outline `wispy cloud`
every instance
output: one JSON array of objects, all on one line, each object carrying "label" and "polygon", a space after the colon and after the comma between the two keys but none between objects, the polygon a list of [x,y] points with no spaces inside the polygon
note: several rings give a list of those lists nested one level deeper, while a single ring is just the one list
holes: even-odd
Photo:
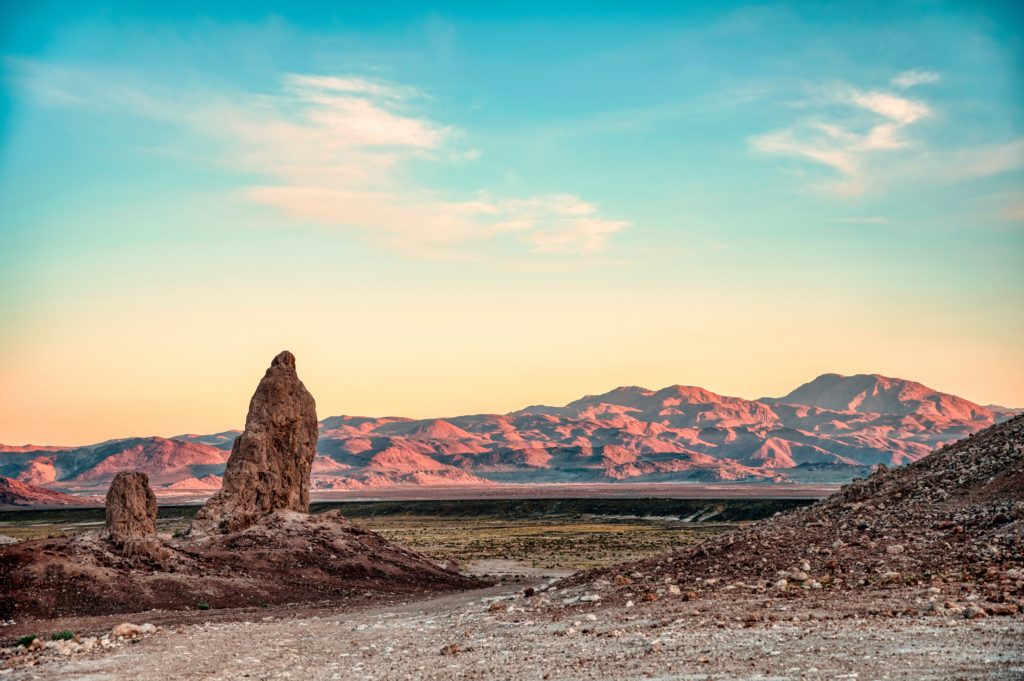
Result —
[{"label": "wispy cloud", "polygon": [[932,109],[925,102],[878,90],[864,90],[845,84],[829,87],[810,104],[821,108],[824,113],[803,119],[785,128],[752,137],[750,141],[751,147],[760,153],[793,157],[820,166],[824,166],[833,172],[832,178],[815,184],[827,191],[842,195],[859,195],[868,189],[869,174],[867,167],[872,158],[883,153],[903,149],[912,144],[906,130],[911,126],[933,115]]},{"label": "wispy cloud", "polygon": [[417,113],[417,103],[428,96],[414,88],[350,75],[286,74],[276,93],[177,91],[152,86],[129,74],[74,69],[34,62],[17,61],[12,63],[23,87],[52,105],[96,108],[107,114],[126,113],[175,126],[205,141],[213,141],[223,147],[211,150],[210,162],[229,164],[233,170],[264,178],[241,189],[244,199],[276,209],[292,220],[354,231],[373,241],[408,256],[459,259],[487,258],[488,245],[518,245],[519,252],[572,258],[589,257],[608,248],[611,237],[630,223],[604,216],[597,206],[577,196],[554,192],[531,196],[497,196],[482,186],[461,197],[410,182],[405,171],[412,160],[428,161],[443,169],[447,164],[471,162],[481,152],[465,145],[466,133]]},{"label": "wispy cloud", "polygon": [[414,88],[372,81],[357,77],[322,76],[317,75],[291,74],[285,78],[285,82],[296,87],[368,95],[393,99],[405,99],[409,97],[422,96],[420,92]]},{"label": "wispy cloud", "polygon": [[933,159],[933,167],[942,168],[944,173],[949,179],[960,180],[980,178],[1024,169],[1024,138],[1019,138],[1008,142],[956,150],[945,153],[941,159]]},{"label": "wispy cloud", "polygon": [[909,125],[931,115],[931,110],[926,104],[880,91],[860,91],[852,89],[849,95],[850,103],[880,115],[900,125]]},{"label": "wispy cloud", "polygon": [[890,81],[893,86],[901,89],[905,89],[921,85],[939,82],[940,78],[940,74],[936,72],[913,69],[898,74]]},{"label": "wispy cloud", "polygon": [[1000,213],[1000,217],[1007,220],[1024,223],[1024,202],[1018,202],[1018,203],[1005,207]]},{"label": "wispy cloud", "polygon": [[845,224],[861,224],[872,225],[887,224],[890,222],[889,218],[882,216],[850,216],[848,217],[840,217],[833,220],[835,222]]}]

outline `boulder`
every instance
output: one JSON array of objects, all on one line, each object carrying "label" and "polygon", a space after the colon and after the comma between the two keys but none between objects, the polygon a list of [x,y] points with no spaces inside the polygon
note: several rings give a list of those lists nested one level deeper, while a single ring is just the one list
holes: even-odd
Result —
[{"label": "boulder", "polygon": [[148,476],[143,472],[122,471],[115,476],[106,495],[105,512],[106,521],[103,536],[117,547],[127,557],[142,556],[157,560],[163,559],[165,552],[156,532],[157,500],[149,484]]},{"label": "boulder", "polygon": [[284,510],[308,513],[310,474],[318,437],[318,425],[314,399],[297,376],[295,356],[284,350],[274,358],[251,399],[244,431],[234,442],[226,467],[221,490],[209,500],[197,514],[190,527],[191,536],[236,532],[249,527],[268,514]]}]

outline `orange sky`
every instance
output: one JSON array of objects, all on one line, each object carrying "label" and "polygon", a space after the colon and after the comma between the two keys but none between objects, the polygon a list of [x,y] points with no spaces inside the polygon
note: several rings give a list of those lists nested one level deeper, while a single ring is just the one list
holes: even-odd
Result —
[{"label": "orange sky", "polygon": [[911,379],[984,403],[1024,404],[1021,357],[966,323],[940,338],[928,332],[946,318],[943,310],[923,311],[913,320],[856,306],[819,304],[812,293],[806,303],[815,316],[800,324],[767,305],[749,306],[747,292],[732,291],[710,304],[699,291],[638,302],[612,290],[567,302],[528,289],[518,301],[483,294],[421,291],[404,302],[381,296],[348,300],[343,314],[325,314],[321,299],[280,291],[190,303],[203,297],[198,292],[168,291],[161,305],[190,311],[171,319],[150,295],[126,288],[83,307],[82,299],[68,300],[24,321],[19,338],[6,341],[0,377],[0,443],[83,444],[119,437],[217,431],[242,426],[249,396],[275,352],[286,347],[297,354],[299,374],[317,399],[319,416],[350,414],[424,417],[511,410],[538,403],[561,404],[586,394],[632,384],[655,388],[681,382],[748,398],[780,395],[823,372],[874,372]]}]

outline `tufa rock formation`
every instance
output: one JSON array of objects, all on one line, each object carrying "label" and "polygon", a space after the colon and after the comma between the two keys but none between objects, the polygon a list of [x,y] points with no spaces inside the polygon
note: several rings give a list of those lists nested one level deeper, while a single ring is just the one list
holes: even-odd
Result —
[{"label": "tufa rock formation", "polygon": [[205,504],[192,522],[190,534],[196,536],[240,531],[256,523],[261,518],[280,509],[308,513],[310,474],[318,436],[318,426],[314,399],[297,376],[295,356],[284,350],[275,357],[251,399],[244,431],[234,442],[224,475],[222,489]]},{"label": "tufa rock formation", "polygon": [[141,472],[119,472],[114,479],[106,496],[106,522],[103,536],[111,542],[127,557],[142,556],[157,560],[163,559],[166,553],[156,533],[157,500],[149,485],[148,475]]},{"label": "tufa rock formation", "polygon": [[296,376],[294,356],[284,351],[274,359],[251,400],[245,430],[234,442],[221,489],[198,513],[188,535],[160,541],[155,534],[156,502],[143,473],[119,473],[107,496],[107,530],[28,541],[0,547],[0,620],[106,614],[154,609],[188,609],[203,601],[215,608],[251,607],[287,603],[349,602],[353,598],[376,598],[385,603],[396,597],[480,587],[482,582],[441,567],[428,557],[396,545],[377,534],[352,525],[336,511],[312,515],[308,513],[310,475],[318,434],[314,400]]}]

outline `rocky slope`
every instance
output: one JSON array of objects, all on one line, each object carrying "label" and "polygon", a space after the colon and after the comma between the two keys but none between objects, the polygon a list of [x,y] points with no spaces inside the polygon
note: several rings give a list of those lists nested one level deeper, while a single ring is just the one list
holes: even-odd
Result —
[{"label": "rocky slope", "polygon": [[[487,485],[502,483],[787,481],[804,482],[843,482],[868,473],[876,464],[901,465],[917,460],[935,448],[1012,417],[1016,410],[979,405],[910,381],[875,375],[841,376],[827,373],[780,398],[746,399],[724,396],[697,387],[673,386],[658,391],[628,386],[577,400],[562,407],[534,406],[507,414],[487,414],[416,420],[393,417],[333,416],[320,421],[318,451],[312,469],[314,490],[340,490],[401,485]],[[192,478],[204,481],[201,487],[215,489],[211,475],[220,475],[239,430],[206,435],[183,435],[172,439],[138,438],[67,450],[0,447],[0,474],[61,489],[103,489],[118,470],[141,470],[149,474],[159,494],[198,487]]]},{"label": "rocky slope", "polygon": [[893,470],[881,469],[868,478],[855,481],[831,497],[736,532],[720,535],[698,546],[636,563],[578,575],[572,581],[578,585],[613,584],[636,598],[655,600],[673,590],[691,592],[694,599],[702,593],[730,591],[784,594],[788,591],[847,590],[941,584],[945,581],[966,585],[988,609],[1015,613],[1024,607],[1024,416],[1019,416],[942,449],[909,466]]}]

